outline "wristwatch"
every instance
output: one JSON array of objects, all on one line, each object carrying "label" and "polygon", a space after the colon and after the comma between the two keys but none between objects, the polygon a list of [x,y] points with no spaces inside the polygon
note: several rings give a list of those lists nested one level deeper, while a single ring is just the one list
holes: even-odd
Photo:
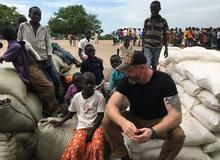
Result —
[{"label": "wristwatch", "polygon": [[158,137],[157,133],[156,132],[153,128],[151,128],[152,132],[151,139],[157,139]]}]

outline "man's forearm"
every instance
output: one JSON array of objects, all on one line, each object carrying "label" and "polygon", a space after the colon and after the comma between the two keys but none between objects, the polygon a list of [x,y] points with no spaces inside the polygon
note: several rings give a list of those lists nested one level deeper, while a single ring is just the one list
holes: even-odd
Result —
[{"label": "man's forearm", "polygon": [[157,134],[161,135],[160,134],[166,133],[179,125],[180,125],[180,124],[182,120],[182,118],[181,113],[176,113],[178,114],[171,114],[164,117],[161,121],[161,122],[154,126],[153,125],[154,130],[158,133]]},{"label": "man's forearm", "polygon": [[109,118],[116,124],[120,126],[122,125],[120,124],[124,123],[122,122],[126,120],[120,113],[119,108],[118,108],[115,106],[107,106],[106,112]]}]

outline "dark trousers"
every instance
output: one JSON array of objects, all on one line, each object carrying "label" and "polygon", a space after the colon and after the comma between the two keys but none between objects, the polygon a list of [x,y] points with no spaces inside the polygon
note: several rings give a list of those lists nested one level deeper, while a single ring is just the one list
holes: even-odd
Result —
[{"label": "dark trousers", "polygon": [[44,108],[51,113],[52,113],[58,109],[60,107],[56,99],[54,87],[52,83],[47,79],[42,71],[35,65],[30,65],[29,68],[28,74],[31,85],[32,88],[37,95],[41,101],[43,105]]},{"label": "dark trousers", "polygon": [[220,39],[217,39],[217,49],[220,49]]},{"label": "dark trousers", "polygon": [[41,69],[49,81],[50,79],[51,83],[52,81],[55,88],[56,96],[59,102],[59,103],[63,103],[64,101],[64,88],[60,79],[58,71],[56,69],[54,64],[52,60],[46,60],[42,61],[38,61],[38,65],[39,69]]}]

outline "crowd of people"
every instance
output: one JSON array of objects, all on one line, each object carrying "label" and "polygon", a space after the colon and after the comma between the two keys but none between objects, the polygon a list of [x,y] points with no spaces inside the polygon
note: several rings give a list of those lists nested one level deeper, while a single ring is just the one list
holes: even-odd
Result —
[{"label": "crowd of people", "polygon": [[213,27],[207,28],[203,28],[189,27],[184,29],[183,31],[180,27],[179,29],[177,28],[168,30],[168,40],[169,44],[174,45],[172,46],[184,47],[201,46],[206,48],[209,49],[220,49],[220,28],[211,28]]},{"label": "crowd of people", "polygon": [[142,40],[141,42],[144,33],[142,29],[140,28],[122,28],[112,32],[112,35],[113,45],[116,45],[118,43],[122,43],[125,37],[128,36],[130,37],[134,46],[136,45],[138,46],[142,46]]},{"label": "crowd of people", "polygon": [[[75,114],[78,116],[78,124],[72,140],[69,144],[61,157],[62,160],[104,160],[104,138],[109,144],[112,158],[121,158],[121,160],[131,160],[127,150],[123,142],[122,132],[135,143],[144,143],[152,139],[161,139],[165,140],[159,156],[159,160],[172,160],[177,156],[183,145],[185,137],[184,133],[180,126],[182,119],[181,106],[176,87],[174,82],[170,76],[163,72],[157,71],[157,66],[162,46],[165,46],[164,57],[168,57],[168,44],[172,44],[178,46],[190,47],[196,45],[200,45],[209,48],[219,48],[219,30],[210,28],[206,29],[189,28],[184,31],[175,29],[168,30],[168,24],[165,18],[160,15],[161,6],[159,1],[153,1],[150,6],[151,16],[144,21],[143,29],[139,28],[125,28],[112,32],[113,45],[120,44],[117,50],[117,54],[111,55],[110,62],[113,69],[109,81],[109,86],[107,96],[103,92],[101,87],[105,84],[103,71],[104,69],[103,60],[95,55],[96,51],[91,38],[91,31],[85,31],[85,38],[81,39],[78,44],[78,54],[81,60],[77,60],[73,55],[62,48],[56,43],[51,44],[48,29],[40,24],[41,16],[41,9],[35,6],[29,9],[30,22],[24,22],[20,24],[17,33],[10,27],[6,27],[1,31],[4,39],[8,41],[9,45],[7,50],[0,58],[1,64],[3,61],[12,62],[18,74],[28,87],[36,93],[40,99],[44,108],[49,114],[46,116],[56,116],[58,112],[64,115],[62,121],[50,121],[55,127],[59,127]],[[73,74],[66,89],[62,80],[51,59],[52,53],[58,56],[69,65],[74,64],[78,67],[80,67],[80,71]],[[72,33],[69,33],[70,46],[75,45]],[[133,50],[135,45],[143,47],[141,51]],[[94,42],[98,44],[97,37]],[[61,104],[66,103],[66,108]],[[25,48],[29,44],[29,49]]]},{"label": "crowd of people", "polygon": [[[169,45],[171,46],[175,46],[183,48],[186,47],[200,46],[209,49],[220,49],[220,28],[211,28],[213,27],[207,28],[200,28],[202,29],[195,27],[189,27],[184,29],[180,28],[171,28],[167,30],[167,40]],[[130,36],[131,42],[134,46],[142,46],[142,39],[144,36],[144,29],[138,28],[123,28],[112,32],[112,34],[113,46],[117,44],[122,44],[126,36]]]}]

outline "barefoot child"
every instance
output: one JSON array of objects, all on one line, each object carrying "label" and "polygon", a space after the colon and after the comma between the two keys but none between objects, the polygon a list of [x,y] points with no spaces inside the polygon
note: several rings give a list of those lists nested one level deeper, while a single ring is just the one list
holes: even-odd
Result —
[{"label": "barefoot child", "polygon": [[82,91],[76,94],[73,98],[70,106],[68,115],[61,121],[51,121],[55,127],[61,125],[70,118],[77,112],[78,122],[75,134],[73,138],[62,155],[61,160],[104,160],[104,145],[103,147],[104,135],[103,130],[100,126],[102,119],[104,115],[105,105],[105,100],[102,94],[94,90],[95,84],[95,77],[93,73],[89,72],[84,72],[82,75]]}]

